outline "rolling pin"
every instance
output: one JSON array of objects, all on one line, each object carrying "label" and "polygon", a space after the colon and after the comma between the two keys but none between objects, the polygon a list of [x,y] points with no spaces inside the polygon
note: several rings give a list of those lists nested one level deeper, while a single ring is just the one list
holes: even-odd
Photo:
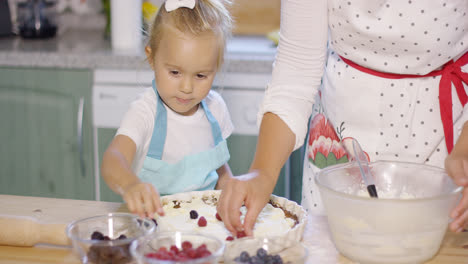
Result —
[{"label": "rolling pin", "polygon": [[69,245],[71,244],[65,232],[66,224],[44,224],[31,217],[12,217],[0,216],[0,245],[19,246],[33,246],[39,243],[44,243],[56,245]]}]

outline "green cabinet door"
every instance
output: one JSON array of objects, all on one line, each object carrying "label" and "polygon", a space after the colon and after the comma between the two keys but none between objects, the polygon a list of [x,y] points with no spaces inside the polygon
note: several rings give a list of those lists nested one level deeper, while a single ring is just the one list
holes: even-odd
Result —
[{"label": "green cabinet door", "polygon": [[0,128],[0,136],[2,143],[0,149],[0,194],[6,194],[81,199],[94,199],[93,141],[91,115],[91,95],[92,75],[91,71],[27,68],[0,68],[0,119],[2,124]]},{"label": "green cabinet door", "polygon": [[[97,165],[100,171],[100,166],[102,162],[102,158],[104,153],[110,144],[114,137],[118,129],[110,128],[100,128],[97,130],[98,146],[98,157],[99,162]],[[99,176],[100,188],[99,186],[100,192],[100,201],[117,202],[123,202],[121,196],[111,190],[101,176]]]}]

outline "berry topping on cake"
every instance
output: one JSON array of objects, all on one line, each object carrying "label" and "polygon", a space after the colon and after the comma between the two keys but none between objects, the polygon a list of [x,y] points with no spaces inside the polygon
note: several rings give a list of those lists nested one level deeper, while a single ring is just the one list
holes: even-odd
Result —
[{"label": "berry topping on cake", "polygon": [[207,225],[207,219],[206,221],[205,217],[201,216],[198,221],[198,226],[203,227]]},{"label": "berry topping on cake", "polygon": [[198,214],[196,210],[191,210],[190,213],[190,218],[193,219],[197,219],[198,218]]},{"label": "berry topping on cake", "polygon": [[237,234],[237,236],[235,237],[239,238],[246,237],[246,235],[245,231],[238,231]]},{"label": "berry topping on cake", "polygon": [[217,212],[216,215],[215,215],[217,220],[222,221],[222,220],[219,214]]},{"label": "berry topping on cake", "polygon": [[233,241],[235,239],[231,236],[229,236],[225,238],[227,239],[225,240],[229,241]]}]

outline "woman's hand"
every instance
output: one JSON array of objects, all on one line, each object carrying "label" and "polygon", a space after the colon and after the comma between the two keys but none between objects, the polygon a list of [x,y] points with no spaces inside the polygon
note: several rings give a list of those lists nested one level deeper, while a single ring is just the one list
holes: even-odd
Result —
[{"label": "woman's hand", "polygon": [[452,151],[445,161],[445,168],[448,174],[458,186],[463,186],[462,197],[458,205],[453,210],[450,215],[454,220],[449,226],[452,231],[457,232],[463,231],[463,229],[468,227],[468,121],[463,125],[463,129]]},{"label": "woman's hand", "polygon": [[[226,227],[232,234],[237,235],[237,231],[245,231],[246,236],[252,236],[254,225],[259,214],[269,200],[271,194],[275,186],[282,167],[288,158],[293,149],[295,142],[295,135],[283,121],[275,114],[269,112],[264,115],[261,123],[256,152],[250,169],[250,173],[235,177],[229,177],[223,185],[217,208],[218,213],[221,217]],[[246,205],[247,211],[243,224],[241,223],[239,212],[242,205]]]},{"label": "woman's hand", "polygon": [[[269,199],[274,187],[274,182],[269,178],[256,172],[252,172],[244,175],[233,177],[229,177],[221,193],[218,203],[217,210],[223,221],[226,227],[232,234],[237,235],[237,232],[244,231],[247,236],[252,236],[255,222],[259,214],[269,200]],[[242,205],[246,205],[247,211],[243,225],[240,220],[240,209]]]},{"label": "woman's hand", "polygon": [[455,148],[445,161],[445,167],[449,175],[454,181],[458,185],[464,187],[461,200],[451,213],[450,215],[454,220],[449,226],[451,230],[455,232],[459,232],[463,231],[463,229],[468,227],[468,161],[468,154],[463,155],[455,151]]},{"label": "woman's hand", "polygon": [[151,183],[137,182],[129,186],[125,189],[122,195],[123,199],[127,204],[128,208],[131,212],[139,215],[140,217],[145,218],[145,217],[154,218],[154,214],[157,212],[160,216],[164,215],[164,212],[160,202],[160,198],[159,194],[155,188]]}]

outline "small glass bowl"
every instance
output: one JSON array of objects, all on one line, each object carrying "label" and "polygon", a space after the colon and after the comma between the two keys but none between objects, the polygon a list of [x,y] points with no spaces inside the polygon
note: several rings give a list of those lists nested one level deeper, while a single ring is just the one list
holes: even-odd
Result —
[{"label": "small glass bowl", "polygon": [[[72,242],[73,249],[83,263],[112,263],[121,264],[130,263],[132,259],[129,249],[130,243],[136,239],[143,237],[151,233],[155,230],[155,223],[147,219],[141,219],[136,215],[124,213],[110,213],[110,214],[91,217],[77,220],[69,224],[66,229],[66,233]],[[94,235],[94,238],[100,237],[101,240],[90,238]]]},{"label": "small glass bowl", "polygon": [[[170,264],[174,263],[193,264],[197,263],[210,264],[218,263],[224,251],[225,246],[224,242],[214,237],[209,236],[197,233],[177,232],[156,232],[148,236],[136,240],[131,244],[130,249],[132,256],[136,259],[139,264]],[[188,241],[194,250],[204,244],[211,253],[211,255],[194,259],[180,260],[163,260],[152,257],[146,255],[150,253],[155,254],[161,247],[165,247],[169,252],[172,246],[176,246],[179,250],[183,250],[183,242]]]},{"label": "small glass bowl", "polygon": [[[254,238],[247,237],[239,239],[236,239],[227,245],[224,255],[224,263],[230,264],[263,263],[280,263],[301,264],[305,263],[308,255],[308,250],[299,241],[291,240],[287,240],[283,237],[268,237],[263,238],[259,237]],[[268,257],[276,260],[274,261],[267,261]],[[281,262],[278,261],[277,257],[281,257]],[[258,261],[258,259],[263,259],[263,261]],[[258,258],[255,260],[251,258]]]}]

